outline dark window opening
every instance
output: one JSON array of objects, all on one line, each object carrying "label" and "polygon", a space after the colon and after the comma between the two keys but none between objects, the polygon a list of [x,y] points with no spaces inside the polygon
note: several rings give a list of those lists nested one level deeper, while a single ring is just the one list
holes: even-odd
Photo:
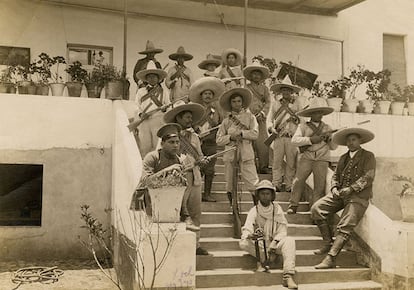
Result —
[{"label": "dark window opening", "polygon": [[42,191],[43,165],[21,164],[0,164],[0,226],[41,226],[42,200]]}]

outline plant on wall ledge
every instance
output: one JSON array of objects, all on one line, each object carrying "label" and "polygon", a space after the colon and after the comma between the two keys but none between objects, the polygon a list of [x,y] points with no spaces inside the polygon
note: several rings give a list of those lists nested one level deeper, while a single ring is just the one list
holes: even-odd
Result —
[{"label": "plant on wall ledge", "polygon": [[365,70],[365,80],[367,84],[367,88],[366,93],[370,99],[376,102],[379,101],[384,101],[389,100],[390,94],[388,88],[391,81],[390,76],[391,78],[391,72],[386,69],[376,73],[370,70]]},{"label": "plant on wall ledge", "polygon": [[390,93],[392,101],[397,102],[406,102],[408,101],[411,94],[410,89],[408,86],[406,86],[402,88],[401,87],[399,84],[393,84],[394,89],[395,90]]},{"label": "plant on wall ledge", "polygon": [[51,71],[51,77],[52,83],[63,83],[63,79],[59,71],[60,64],[66,64],[65,58],[61,56],[56,56],[52,58],[52,66],[55,66],[55,70],[53,71]]},{"label": "plant on wall ledge", "polygon": [[318,97],[327,98],[329,95],[330,91],[329,87],[330,83],[323,83],[320,81],[316,81],[313,85],[311,91],[311,92],[312,97]]},{"label": "plant on wall ledge", "polygon": [[360,65],[358,65],[356,69],[352,69],[350,72],[349,76],[344,78],[347,84],[347,86],[349,90],[349,96],[348,94],[349,99],[355,99],[355,97],[356,89],[365,82],[365,70],[364,66]]},{"label": "plant on wall ledge", "polygon": [[70,75],[71,81],[76,82],[84,83],[87,77],[87,71],[83,68],[82,67],[82,63],[78,61],[75,61],[73,64],[69,65],[69,67],[64,70]]},{"label": "plant on wall ledge", "polygon": [[7,66],[0,74],[0,93],[14,93],[16,92],[15,83],[16,85],[16,80],[15,67],[13,66]]}]

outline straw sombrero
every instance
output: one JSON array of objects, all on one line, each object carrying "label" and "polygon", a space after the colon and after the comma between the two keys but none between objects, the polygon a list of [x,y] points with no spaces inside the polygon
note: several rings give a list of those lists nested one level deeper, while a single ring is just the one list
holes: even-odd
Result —
[{"label": "straw sombrero", "polygon": [[203,70],[207,70],[207,66],[211,64],[215,65],[216,69],[219,65],[220,67],[221,61],[217,59],[213,56],[214,55],[209,54],[205,57],[207,58],[204,60],[199,64],[198,65],[199,68]]},{"label": "straw sombrero", "polygon": [[168,136],[172,137],[175,136],[173,135],[178,136],[178,134],[181,130],[181,126],[179,124],[175,123],[167,123],[160,128],[158,129],[157,134],[158,137],[161,138]]},{"label": "straw sombrero", "polygon": [[287,76],[282,80],[282,82],[272,85],[270,89],[272,91],[276,94],[278,94],[281,89],[284,88],[289,88],[293,90],[294,92],[298,93],[301,89],[300,87],[293,85],[289,75],[285,75]]},{"label": "straw sombrero", "polygon": [[156,49],[152,41],[148,40],[147,39],[146,48],[144,51],[139,52],[139,54],[144,54],[155,53],[159,53],[163,52],[163,49],[157,48]]},{"label": "straw sombrero", "polygon": [[254,71],[259,71],[262,73],[263,77],[262,79],[267,79],[270,73],[268,68],[264,66],[259,63],[253,63],[253,64],[246,66],[243,70],[243,74],[245,78],[251,81],[251,73]]},{"label": "straw sombrero", "polygon": [[242,97],[243,101],[243,106],[244,108],[248,108],[251,102],[252,98],[252,94],[249,89],[243,88],[233,88],[223,93],[219,101],[220,105],[225,111],[230,112],[231,112],[230,98],[234,95],[238,95]]},{"label": "straw sombrero", "polygon": [[230,54],[235,54],[236,56],[236,65],[241,65],[242,63],[243,58],[242,53],[238,50],[234,48],[230,48],[225,50],[224,50],[222,54],[222,63],[225,65],[227,65],[227,56]]},{"label": "straw sombrero", "polygon": [[186,53],[184,48],[185,47],[181,46],[177,49],[177,52],[169,55],[169,58],[172,60],[176,60],[180,57],[183,57],[184,59],[184,61],[188,61],[194,58],[193,57],[191,54]]},{"label": "straw sombrero", "polygon": [[186,103],[188,104],[183,104],[175,107],[173,108],[169,111],[164,114],[164,122],[169,123],[174,123],[176,122],[175,117],[180,113],[184,111],[188,111],[192,112],[193,118],[193,124],[195,124],[199,122],[203,117],[205,113],[205,109],[202,105],[195,103]]},{"label": "straw sombrero", "polygon": [[155,62],[151,61],[149,63],[148,61],[147,68],[144,70],[140,71],[136,73],[137,78],[144,82],[146,82],[146,76],[149,74],[154,74],[158,75],[160,83],[167,75],[167,74],[164,70],[156,68]]},{"label": "straw sombrero", "polygon": [[194,82],[191,86],[189,90],[189,97],[190,101],[197,103],[202,103],[201,97],[201,93],[207,90],[208,90],[212,91],[214,95],[213,100],[214,101],[218,100],[220,96],[221,96],[225,89],[225,86],[223,82],[215,77],[203,77]]},{"label": "straw sombrero", "polygon": [[327,115],[333,112],[335,110],[332,108],[327,106],[327,103],[325,99],[321,98],[316,98],[316,97],[311,99],[310,103],[308,108],[304,110],[298,112],[297,115],[303,117],[310,117],[314,114],[316,113],[320,113],[323,115]]},{"label": "straw sombrero", "polygon": [[375,135],[370,131],[366,129],[355,127],[351,128],[346,128],[341,130],[337,132],[333,135],[333,142],[339,145],[346,146],[346,142],[347,138],[350,134],[356,134],[360,136],[361,140],[361,144],[367,143],[368,142],[374,139]]}]

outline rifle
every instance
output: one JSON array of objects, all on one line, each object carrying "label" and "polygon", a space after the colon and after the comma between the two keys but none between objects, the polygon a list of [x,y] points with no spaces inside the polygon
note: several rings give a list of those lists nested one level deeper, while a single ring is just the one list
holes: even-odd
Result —
[{"label": "rifle", "polygon": [[127,126],[128,128],[131,132],[137,128],[141,123],[157,112],[161,111],[165,111],[171,106],[173,106],[173,104],[181,100],[187,99],[188,97],[189,96],[186,96],[179,98],[170,103],[154,109],[146,113],[141,114],[140,119],[136,120],[132,122]]},{"label": "rifle", "polygon": [[[321,137],[323,141],[327,142],[330,136],[334,133],[340,130],[347,128],[349,126],[345,126],[337,129],[331,130],[330,130],[319,135]],[[299,149],[300,153],[306,152],[305,151],[309,148],[313,145],[305,145],[303,146],[299,146]],[[361,125],[370,122],[370,120],[366,120],[361,122],[356,123],[356,125]]]},{"label": "rifle", "polygon": [[[288,106],[287,109],[290,115],[291,113],[291,117],[283,122],[281,122],[283,118],[280,118],[280,122],[277,123],[279,124],[275,124],[275,129],[279,131],[276,132],[273,132],[264,142],[264,143],[266,146],[270,146],[273,141],[277,138],[280,133],[281,129],[279,130],[278,129],[279,127],[282,128],[285,126],[290,119],[291,118],[297,118],[299,121],[299,117],[296,114],[292,112]],[[310,106],[308,105],[303,108],[303,110],[304,110]]]},{"label": "rifle", "polygon": [[[255,244],[255,248],[257,263],[257,268],[260,269],[260,268],[265,272],[269,272],[270,267],[269,264],[269,259],[267,251],[266,242],[263,231],[261,228],[257,228],[254,233],[249,236],[248,239],[251,239]],[[259,243],[261,240],[263,244],[264,254],[264,262],[261,261],[260,254],[260,250]]]},{"label": "rifle", "polygon": [[226,78],[220,79],[220,80],[225,83],[237,80],[241,80],[245,78],[243,77],[228,77],[230,78]]},{"label": "rifle", "polygon": [[234,230],[233,236],[234,238],[239,239],[241,238],[241,223],[239,207],[238,200],[238,179],[239,169],[238,154],[239,150],[238,145],[235,145],[236,149],[234,153],[233,168],[232,192],[230,198],[231,196],[231,204],[233,216],[233,232]]},{"label": "rifle", "polygon": [[207,156],[195,162],[194,165],[193,165],[189,167],[184,167],[183,171],[187,171],[192,170],[195,166],[200,165],[201,161],[204,160],[208,162],[209,162],[214,158],[224,154],[231,151],[236,150],[236,146],[233,146],[225,150],[221,151],[209,156]]},{"label": "rifle", "polygon": [[198,134],[200,139],[202,139],[206,137],[215,131],[217,131],[219,129],[220,125],[213,127],[199,134]]}]

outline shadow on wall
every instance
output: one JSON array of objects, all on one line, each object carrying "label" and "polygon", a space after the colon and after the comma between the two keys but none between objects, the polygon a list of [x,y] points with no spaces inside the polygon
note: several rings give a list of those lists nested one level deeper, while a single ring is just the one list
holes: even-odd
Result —
[{"label": "shadow on wall", "polygon": [[374,192],[373,203],[377,207],[393,220],[402,220],[402,215],[401,208],[398,194],[401,192],[402,186],[401,182],[396,182],[392,180],[394,175],[402,175],[414,178],[414,158],[389,158],[377,157],[377,165],[376,174],[373,191]]}]

